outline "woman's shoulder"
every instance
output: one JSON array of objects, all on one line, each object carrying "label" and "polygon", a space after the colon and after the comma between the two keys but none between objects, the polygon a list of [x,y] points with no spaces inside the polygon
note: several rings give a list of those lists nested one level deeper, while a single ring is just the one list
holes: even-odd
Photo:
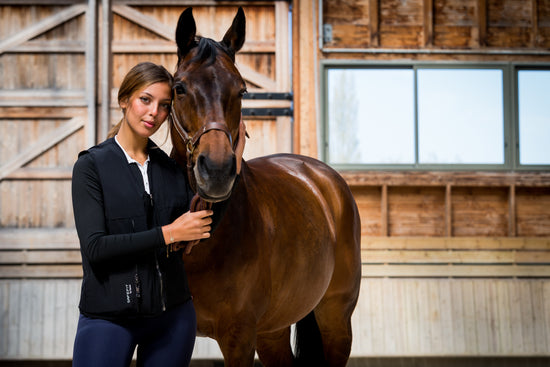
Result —
[{"label": "woman's shoulder", "polygon": [[168,155],[164,150],[159,147],[151,140],[150,140],[148,145],[148,149],[150,157],[157,162],[162,164],[165,165],[175,168],[178,166],[175,160],[169,156]]}]

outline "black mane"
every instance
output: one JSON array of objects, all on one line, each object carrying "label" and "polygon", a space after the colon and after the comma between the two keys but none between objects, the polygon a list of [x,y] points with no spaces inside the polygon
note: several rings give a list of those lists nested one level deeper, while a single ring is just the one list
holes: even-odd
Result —
[{"label": "black mane", "polygon": [[234,63],[235,59],[235,54],[227,47],[223,43],[217,42],[209,38],[201,37],[197,37],[196,47],[197,49],[196,55],[191,59],[191,62],[207,63],[207,65],[214,63],[219,51],[223,51],[225,53],[231,58]]}]

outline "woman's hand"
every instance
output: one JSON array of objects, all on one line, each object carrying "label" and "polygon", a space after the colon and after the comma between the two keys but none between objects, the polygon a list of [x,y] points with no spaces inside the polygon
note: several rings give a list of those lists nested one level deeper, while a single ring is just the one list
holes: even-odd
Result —
[{"label": "woman's hand", "polygon": [[[175,221],[168,225],[163,226],[162,230],[165,242],[167,245],[174,243],[185,241],[192,241],[205,239],[210,237],[212,218],[213,210],[200,210],[202,211],[192,212],[189,211],[177,218]],[[183,246],[176,246],[176,250]]]}]

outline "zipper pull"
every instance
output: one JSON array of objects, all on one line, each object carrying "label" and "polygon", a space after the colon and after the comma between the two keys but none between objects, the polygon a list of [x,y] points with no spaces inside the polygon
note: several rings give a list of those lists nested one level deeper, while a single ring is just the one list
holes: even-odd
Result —
[{"label": "zipper pull", "polygon": [[137,298],[141,298],[140,285],[140,283],[139,278],[137,273],[135,273],[135,278],[136,296]]}]

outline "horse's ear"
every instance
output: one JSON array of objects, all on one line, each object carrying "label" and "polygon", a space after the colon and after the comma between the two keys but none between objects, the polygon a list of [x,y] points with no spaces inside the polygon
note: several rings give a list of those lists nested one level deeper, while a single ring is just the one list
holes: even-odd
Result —
[{"label": "horse's ear", "polygon": [[244,12],[241,6],[238,11],[235,17],[231,26],[226,33],[223,38],[222,42],[228,47],[235,53],[239,51],[242,47],[245,41],[246,21]]},{"label": "horse's ear", "polygon": [[196,24],[192,12],[192,8],[188,8],[182,12],[179,18],[177,26],[176,31],[175,37],[178,48],[178,59],[180,59],[188,53],[190,49],[194,46],[195,41],[196,29]]}]

